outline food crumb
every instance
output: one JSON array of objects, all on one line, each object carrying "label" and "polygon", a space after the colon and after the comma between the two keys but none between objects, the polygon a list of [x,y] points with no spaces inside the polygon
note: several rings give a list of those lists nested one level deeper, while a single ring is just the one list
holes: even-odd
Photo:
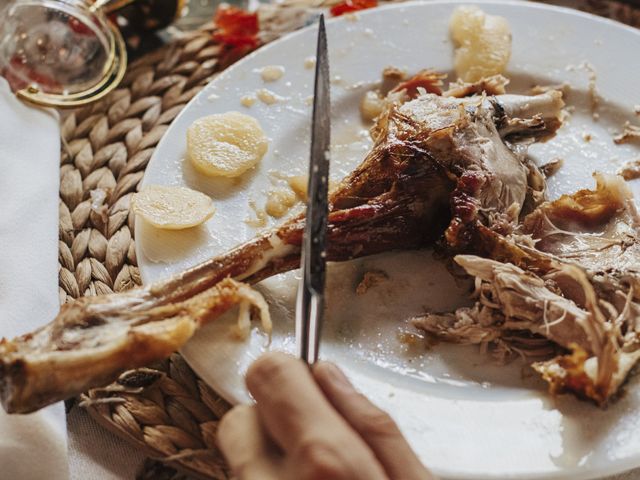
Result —
[{"label": "food crumb", "polygon": [[618,171],[617,174],[622,176],[625,180],[629,181],[630,180],[634,180],[640,178],[640,159],[630,161],[626,162]]},{"label": "food crumb", "polygon": [[364,273],[363,278],[356,288],[356,295],[364,295],[369,289],[374,287],[380,284],[389,279],[389,277],[387,273],[381,270],[372,270]]},{"label": "food crumb", "polygon": [[252,95],[244,95],[246,96],[241,97],[240,102],[244,107],[249,108],[254,105],[256,101],[256,97]]},{"label": "food crumb", "polygon": [[565,82],[561,84],[543,85],[536,85],[529,90],[529,95],[535,95],[542,94],[546,93],[550,91],[560,91],[565,97],[570,91],[571,87],[569,83]]},{"label": "food crumb", "polygon": [[358,81],[358,82],[348,85],[343,88],[346,90],[355,90],[359,89],[368,84],[368,82],[362,81]]},{"label": "food crumb", "polygon": [[583,132],[582,137],[584,141],[588,143],[589,142],[591,141],[593,137],[591,133],[585,132]]},{"label": "food crumb", "polygon": [[210,101],[213,101],[219,98],[220,98],[220,96],[214,93],[212,93],[206,98]]},{"label": "food crumb", "polygon": [[640,115],[640,105],[635,105],[634,108],[634,112],[636,115]]},{"label": "food crumb", "polygon": [[291,189],[300,199],[306,201],[307,199],[308,177],[307,175],[301,175],[297,176],[292,176],[287,179],[287,181]]},{"label": "food crumb", "polygon": [[282,99],[268,89],[263,88],[256,92],[257,98],[267,105],[272,105],[276,103]]},{"label": "food crumb", "polygon": [[540,168],[544,176],[548,178],[554,175],[562,166],[565,160],[561,158],[554,158],[549,162],[541,166]]},{"label": "food crumb", "polygon": [[407,73],[404,69],[392,66],[388,66],[383,69],[382,75],[382,83],[380,89],[382,94],[385,94],[396,87],[400,82],[404,81],[407,77]]},{"label": "food crumb", "polygon": [[397,335],[398,341],[403,344],[409,346],[415,346],[424,342],[424,337],[417,333],[404,331],[400,331]]},{"label": "food crumb", "polygon": [[599,113],[597,112],[600,102],[600,97],[596,88],[597,74],[594,67],[588,62],[583,62],[580,67],[588,72],[588,89],[591,106],[592,117],[595,122],[599,119]]},{"label": "food crumb", "polygon": [[635,125],[631,125],[629,121],[626,121],[624,125],[623,130],[620,134],[614,136],[614,143],[619,144],[623,144],[630,143],[636,141],[640,141],[640,127]]},{"label": "food crumb", "polygon": [[316,58],[315,56],[311,56],[304,59],[304,67],[307,69],[311,69],[315,67],[316,62]]},{"label": "food crumb", "polygon": [[342,15],[345,20],[352,22],[356,22],[360,19],[359,18],[355,13],[347,13],[343,15]]},{"label": "food crumb", "polygon": [[596,121],[600,118],[597,112],[600,102],[600,97],[598,93],[596,84],[597,80],[597,74],[593,65],[586,61],[585,61],[578,65],[569,64],[564,69],[569,72],[574,72],[578,70],[582,70],[588,72],[588,86],[587,86],[593,120]]},{"label": "food crumb", "polygon": [[363,97],[360,104],[360,111],[362,119],[367,122],[371,122],[381,114],[384,109],[385,101],[379,93],[374,91],[368,91]]},{"label": "food crumb", "polygon": [[428,350],[439,344],[439,338],[424,331],[417,332],[413,331],[399,330],[396,336],[398,341],[409,350],[415,349],[422,346],[424,349]]},{"label": "food crumb", "polygon": [[257,207],[255,200],[252,199],[248,201],[250,208],[255,212],[255,218],[251,219],[245,219],[244,222],[248,225],[255,228],[260,228],[265,227],[267,223],[267,219],[265,211]]},{"label": "food crumb", "polygon": [[289,190],[283,189],[276,189],[278,190],[273,190],[268,193],[268,197],[265,206],[266,213],[275,218],[279,218],[285,215],[289,210],[298,200],[295,193]]},{"label": "food crumb", "polygon": [[275,65],[265,66],[260,70],[260,74],[263,81],[268,82],[274,82],[282,78],[285,72],[285,68],[283,66]]}]

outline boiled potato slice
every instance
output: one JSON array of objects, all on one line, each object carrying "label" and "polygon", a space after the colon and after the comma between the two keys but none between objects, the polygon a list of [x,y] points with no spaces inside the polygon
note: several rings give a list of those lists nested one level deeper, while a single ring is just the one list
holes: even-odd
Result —
[{"label": "boiled potato slice", "polygon": [[210,197],[200,192],[184,187],[174,187],[155,185],[150,185],[142,188],[140,192],[134,194],[131,203],[133,211],[155,227],[163,229],[176,230],[189,228],[201,224],[210,218],[214,213],[215,209]]},{"label": "boiled potato slice", "polygon": [[474,82],[486,77],[502,73],[506,67],[511,54],[511,33],[509,25],[505,18],[486,14],[479,8],[475,6],[462,6],[455,9],[450,20],[450,33],[456,47],[455,56],[455,70],[460,79],[466,82]]},{"label": "boiled potato slice", "polygon": [[237,177],[258,163],[267,151],[268,145],[268,140],[258,121],[253,117],[237,112],[226,112],[228,113],[210,115],[196,120],[187,130],[187,148],[189,160],[198,171],[209,176]]}]

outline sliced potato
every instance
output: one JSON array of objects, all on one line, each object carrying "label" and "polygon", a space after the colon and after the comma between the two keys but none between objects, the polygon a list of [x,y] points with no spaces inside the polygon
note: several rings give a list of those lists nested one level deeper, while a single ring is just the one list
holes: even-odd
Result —
[{"label": "sliced potato", "polygon": [[187,148],[189,160],[198,171],[209,176],[237,177],[258,163],[267,151],[268,145],[268,140],[258,121],[253,117],[237,112],[226,112],[228,113],[210,115],[196,120],[187,130]]},{"label": "sliced potato", "polygon": [[511,31],[506,18],[486,14],[479,8],[475,6],[462,6],[455,9],[450,20],[450,33],[456,47],[455,56],[455,69],[459,78],[466,82],[474,82],[486,77],[502,73],[505,69],[511,55]]},{"label": "sliced potato", "polygon": [[210,197],[200,192],[184,187],[174,187],[155,185],[150,185],[142,188],[140,192],[134,194],[131,203],[132,210],[156,228],[175,230],[184,229],[196,226],[211,218],[215,210],[213,203]]}]

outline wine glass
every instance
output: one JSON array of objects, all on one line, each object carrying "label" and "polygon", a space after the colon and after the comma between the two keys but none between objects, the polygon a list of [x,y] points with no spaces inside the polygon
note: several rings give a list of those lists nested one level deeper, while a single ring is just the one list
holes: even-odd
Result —
[{"label": "wine glass", "polygon": [[127,59],[125,43],[118,29],[107,17],[108,13],[129,4],[132,0],[99,0],[93,4],[80,0],[14,0],[6,6],[0,14],[0,75],[7,79],[12,89],[19,98],[39,105],[58,107],[76,107],[99,99],[115,88],[124,75]]}]

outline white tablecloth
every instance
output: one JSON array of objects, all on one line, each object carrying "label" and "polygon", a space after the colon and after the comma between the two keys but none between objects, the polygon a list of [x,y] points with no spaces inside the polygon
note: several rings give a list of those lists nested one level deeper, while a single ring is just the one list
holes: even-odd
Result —
[{"label": "white tablecloth", "polygon": [[[10,91],[5,80],[0,79],[0,337],[12,337],[28,332],[54,317],[58,309],[57,283],[59,150],[58,117],[54,112],[30,108],[18,101]],[[0,478],[25,480],[40,479],[62,480],[67,477],[65,419],[62,403],[27,416],[8,416],[0,408]]]},{"label": "white tablecloth", "polygon": [[145,458],[140,452],[125,441],[100,426],[81,408],[75,406],[67,417],[68,435],[68,456],[70,475],[70,480],[133,480],[140,471]]}]

